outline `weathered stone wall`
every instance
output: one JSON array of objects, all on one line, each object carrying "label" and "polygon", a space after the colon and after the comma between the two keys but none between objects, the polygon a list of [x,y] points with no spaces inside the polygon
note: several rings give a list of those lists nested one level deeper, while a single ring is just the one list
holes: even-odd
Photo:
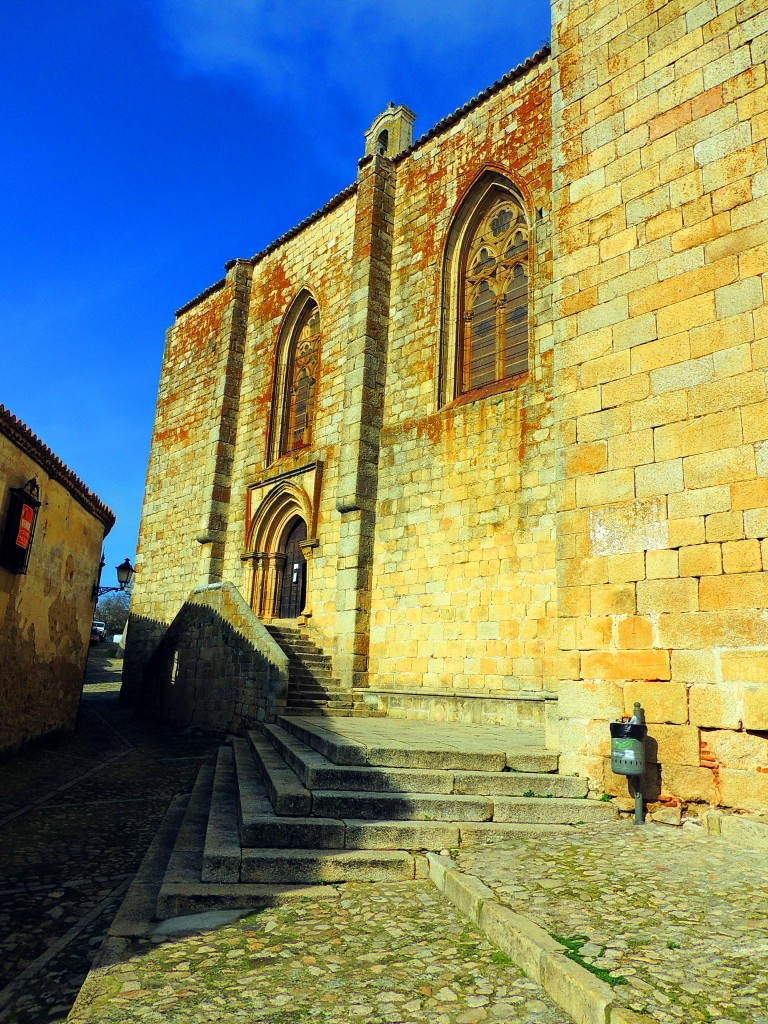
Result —
[{"label": "weathered stone wall", "polygon": [[[549,65],[544,59],[458,121],[397,161],[389,349],[379,472],[372,587],[371,686],[426,690],[469,689],[500,694],[556,688],[554,493],[555,434],[551,408],[552,372]],[[438,382],[440,371],[444,280],[449,232],[460,204],[480,175],[489,168],[502,174],[521,192],[531,230],[530,373],[502,391],[497,384],[440,405]]]},{"label": "weathered stone wall", "polygon": [[559,0],[554,4],[553,79],[557,413],[562,436],[558,530],[558,564],[564,769],[585,772],[613,793],[625,787],[607,768],[608,721],[642,701],[657,745],[662,795],[743,807],[768,807],[768,436],[766,271],[768,252],[768,85],[768,15],[763,0],[651,0],[627,5],[597,0]]},{"label": "weathered stone wall", "polygon": [[[348,323],[352,241],[354,229],[355,197],[353,190],[324,215],[256,260],[249,306],[236,448],[234,456],[232,497],[224,570],[227,577],[236,581],[249,601],[253,579],[240,556],[248,550],[250,526],[260,506],[287,484],[298,489],[313,512],[307,525],[310,539],[315,531],[320,543],[308,553],[311,560],[311,622],[327,646],[331,648],[335,632],[339,516],[336,510],[344,396],[345,353],[349,337]],[[277,354],[287,316],[298,298],[308,294],[317,302],[320,314],[321,348],[311,447],[284,455],[270,462],[268,454],[272,420],[280,415],[273,407]]]},{"label": "weathered stone wall", "polygon": [[167,334],[144,498],[123,673],[123,695],[129,702],[136,699],[145,662],[193,588],[220,580],[229,503],[231,462],[235,439],[244,333],[244,310],[249,291],[251,267],[235,263],[223,281],[180,313]]},{"label": "weathered stone wall", "polygon": [[[369,686],[368,704],[428,714],[431,700],[462,709],[467,696],[507,698],[512,717],[531,696],[559,693],[564,768],[616,793],[626,786],[608,771],[608,722],[641,700],[648,714],[654,759],[648,791],[664,797],[768,808],[768,315],[765,310],[768,194],[767,15],[756,0],[648,0],[624,6],[612,0],[555,0],[552,59],[545,50],[402,153],[362,159],[353,185],[250,261],[231,264],[225,280],[182,310],[168,337],[149,472],[127,653],[126,693],[141,680],[143,666],[194,587],[232,580],[248,602],[278,573],[277,536],[296,511],[307,519],[308,617],[345,683]],[[531,226],[530,371],[516,380],[454,398],[454,225],[477,186],[495,173],[514,183]],[[279,457],[275,443],[283,355],[293,312],[310,295],[320,308],[321,352],[311,447]]]},{"label": "weathered stone wall", "polygon": [[[102,540],[115,518],[56,458],[21,424],[0,407],[0,534],[5,524],[11,487],[22,487],[34,476],[40,488],[40,506],[26,574],[15,574],[0,568],[0,752],[12,750],[45,735],[74,730],[85,670],[94,604],[91,591],[97,579]],[[82,491],[87,499],[86,508],[76,495]]]},{"label": "weathered stone wall", "polygon": [[143,712],[186,726],[240,732],[257,722],[272,721],[284,710],[288,680],[288,659],[249,608],[233,584],[223,583],[198,588],[189,595],[144,667],[140,695],[140,705]]}]

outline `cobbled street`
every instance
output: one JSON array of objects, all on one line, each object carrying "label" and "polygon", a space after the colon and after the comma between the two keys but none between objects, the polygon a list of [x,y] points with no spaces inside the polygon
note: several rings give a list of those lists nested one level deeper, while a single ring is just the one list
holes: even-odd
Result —
[{"label": "cobbled street", "polygon": [[352,883],[336,887],[335,898],[296,903],[259,912],[217,931],[134,944],[119,964],[106,968],[93,1003],[72,1019],[72,1024],[93,1024],[244,1021],[266,1024],[331,1024],[428,1022],[432,1024],[474,1024],[507,1021],[519,1024],[568,1024],[568,1019],[515,966],[446,902],[428,881],[397,883]]},{"label": "cobbled street", "polygon": [[[335,885],[322,900],[305,900],[264,911],[214,930],[133,942],[119,961],[106,968],[92,1005],[79,1004],[75,1022],[227,1021],[244,1020],[266,1024],[429,1021],[435,1024],[472,1024],[483,1021],[514,1021],[523,1024],[567,1024],[568,1019],[430,885],[424,882]],[[120,661],[97,648],[90,662],[76,737],[47,742],[3,762],[0,815],[0,1020],[5,1024],[64,1024],[111,921],[174,793],[189,792],[200,765],[213,760],[219,737],[170,730],[137,719],[118,704]]]},{"label": "cobbled street", "polygon": [[217,738],[194,733],[183,734],[148,725],[118,706],[120,661],[109,657],[110,649],[106,644],[91,657],[76,735],[72,738],[46,741],[0,763],[0,1020],[20,1024],[64,1021],[109,925],[173,795],[190,789],[200,764],[212,759]]}]

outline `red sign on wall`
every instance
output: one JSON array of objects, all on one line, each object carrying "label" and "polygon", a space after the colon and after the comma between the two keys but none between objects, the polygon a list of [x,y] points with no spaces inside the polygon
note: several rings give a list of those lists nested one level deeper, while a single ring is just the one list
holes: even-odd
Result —
[{"label": "red sign on wall", "polygon": [[15,487],[10,489],[4,526],[0,535],[0,567],[16,574],[26,574],[28,561],[32,549],[38,512],[41,503],[35,493],[39,494],[39,488],[34,478],[24,487]]},{"label": "red sign on wall", "polygon": [[32,526],[34,518],[34,511],[32,507],[26,504],[23,504],[20,517],[16,545],[25,550],[30,543]]}]

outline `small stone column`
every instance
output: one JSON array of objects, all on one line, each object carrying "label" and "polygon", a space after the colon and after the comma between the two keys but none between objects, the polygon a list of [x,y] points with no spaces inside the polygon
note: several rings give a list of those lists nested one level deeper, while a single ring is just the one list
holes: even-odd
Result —
[{"label": "small stone column", "polygon": [[300,624],[306,624],[307,619],[311,617],[312,613],[312,593],[313,559],[314,550],[319,544],[318,539],[312,539],[301,542],[300,547],[305,559],[305,601],[298,620]]},{"label": "small stone column", "polygon": [[261,619],[277,617],[279,611],[279,595],[282,577],[286,562],[286,553],[266,553],[260,556],[263,560],[264,583],[261,595],[260,609],[258,614]]}]

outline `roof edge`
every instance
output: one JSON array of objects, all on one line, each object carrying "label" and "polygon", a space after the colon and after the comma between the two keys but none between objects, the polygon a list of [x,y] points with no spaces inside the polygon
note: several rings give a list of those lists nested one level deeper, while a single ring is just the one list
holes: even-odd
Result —
[{"label": "roof edge", "polygon": [[60,483],[78,502],[84,509],[90,513],[105,526],[105,536],[109,533],[116,520],[115,514],[85,484],[71,469],[20,420],[0,403],[0,433],[7,437],[38,464],[50,477]]},{"label": "roof edge", "polygon": [[[225,268],[228,272],[232,267],[241,264],[256,265],[280,246],[329,213],[357,191],[357,181],[349,185],[329,200],[320,208],[293,227],[278,237],[249,259],[239,257],[225,262]],[[228,278],[224,277],[211,285],[176,310],[175,317],[177,319],[214,293],[224,287]]]},{"label": "roof edge", "polygon": [[[415,142],[392,159],[393,163],[397,164],[416,150],[452,126],[477,107],[538,64],[542,63],[551,55],[551,47],[548,42],[536,52],[466,103],[439,121]],[[317,210],[278,237],[249,259],[236,258],[224,264],[227,271],[239,263],[257,264],[285,243],[330,212],[357,191],[357,181],[353,181]],[[176,310],[176,318],[191,310],[196,305],[223,287],[226,282],[226,276],[210,286]],[[370,160],[370,156],[361,158],[357,166],[362,166]]]},{"label": "roof edge", "polygon": [[397,164],[407,157],[419,148],[455,124],[468,114],[501,90],[523,75],[532,68],[548,59],[551,54],[551,46],[548,42],[536,52],[477,95],[439,121],[423,135],[418,138],[412,145],[393,158],[393,162]]},{"label": "roof edge", "polygon": [[262,250],[256,253],[249,262],[255,265],[281,245],[295,236],[340,205],[348,198],[357,192],[357,182],[353,181],[340,192],[330,199],[320,208],[293,227],[281,235]]},{"label": "roof edge", "polygon": [[195,306],[206,298],[223,288],[226,283],[226,277],[224,277],[209,286],[196,296],[177,309],[175,312],[175,317],[177,320],[180,316],[189,311]]}]

